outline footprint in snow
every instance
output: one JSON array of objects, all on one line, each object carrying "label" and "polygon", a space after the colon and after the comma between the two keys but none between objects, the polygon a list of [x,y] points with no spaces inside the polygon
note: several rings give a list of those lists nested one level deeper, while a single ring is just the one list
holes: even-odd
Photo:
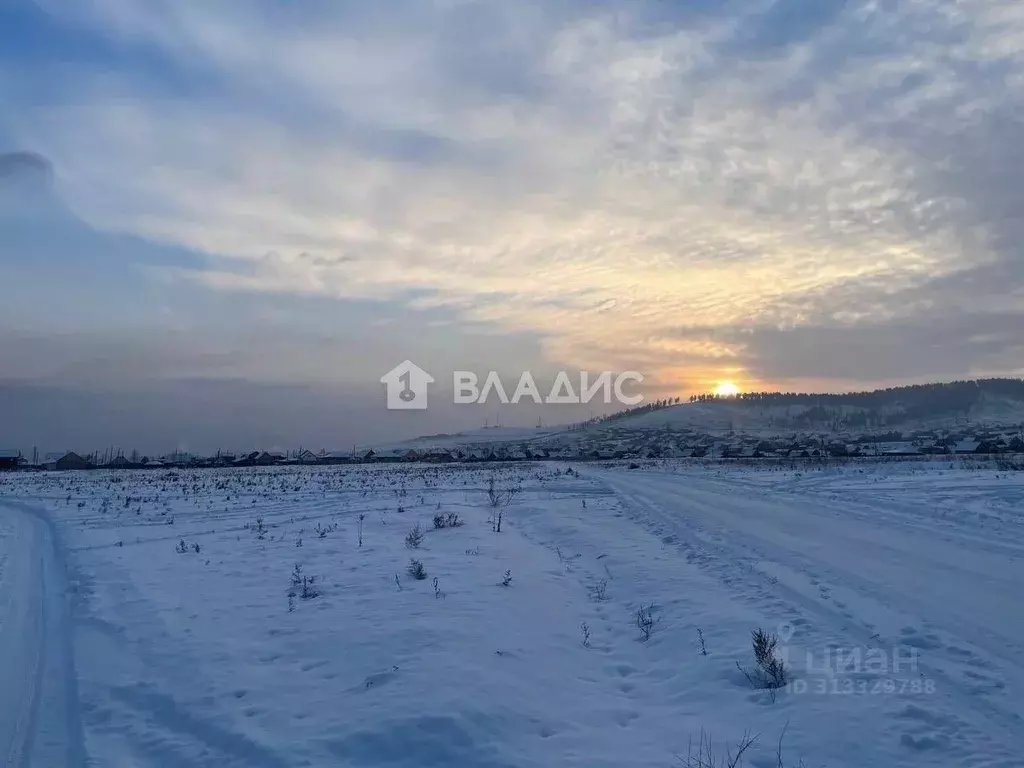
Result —
[{"label": "footprint in snow", "polygon": [[380,686],[392,681],[396,677],[399,670],[398,666],[394,666],[389,670],[371,675],[366,678],[362,687],[355,690],[369,690]]},{"label": "footprint in snow", "polygon": [[908,626],[901,629],[901,640],[902,644],[917,648],[924,650],[935,650],[942,647],[939,637],[932,633],[922,634],[914,627]]}]

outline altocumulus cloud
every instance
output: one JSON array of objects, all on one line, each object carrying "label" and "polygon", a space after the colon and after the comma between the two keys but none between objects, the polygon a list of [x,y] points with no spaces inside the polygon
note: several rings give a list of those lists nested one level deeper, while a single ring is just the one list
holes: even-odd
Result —
[{"label": "altocumulus cloud", "polygon": [[[71,6],[49,0],[54,19],[125,57],[146,56],[147,67],[116,67],[98,57],[65,72],[61,93],[17,105],[16,136],[55,162],[72,207],[94,226],[177,244],[210,257],[200,266],[167,270],[166,275],[221,290],[386,300],[415,294],[415,307],[451,309],[467,320],[542,336],[549,359],[593,369],[638,367],[697,384],[728,372],[751,382],[802,379],[834,384],[1014,371],[1022,349],[1013,329],[1024,328],[1020,115],[1024,114],[1024,7],[1016,0],[820,0],[735,0],[712,3],[442,0],[416,2],[210,3],[205,0],[84,0]],[[893,337],[915,348],[911,356],[892,352]]]}]

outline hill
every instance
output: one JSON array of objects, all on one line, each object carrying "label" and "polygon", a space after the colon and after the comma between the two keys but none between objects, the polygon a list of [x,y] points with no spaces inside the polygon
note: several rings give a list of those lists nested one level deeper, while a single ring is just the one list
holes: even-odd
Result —
[{"label": "hill", "polygon": [[892,430],[951,429],[972,425],[1009,426],[1024,423],[1024,379],[985,379],[909,386],[841,394],[825,393],[744,393],[734,397],[696,396],[692,402],[632,414],[627,412],[593,426],[598,429],[612,425],[619,428],[645,430],[663,428],[690,429],[710,433],[733,431],[755,433],[808,430],[813,431],[884,432]]}]

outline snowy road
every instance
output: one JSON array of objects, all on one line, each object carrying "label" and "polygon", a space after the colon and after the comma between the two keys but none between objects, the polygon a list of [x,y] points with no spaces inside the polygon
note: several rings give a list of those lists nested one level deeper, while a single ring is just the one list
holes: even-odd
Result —
[{"label": "snowy road", "polygon": [[57,556],[52,529],[32,508],[5,502],[0,507],[0,764],[6,768],[26,768],[30,766],[79,766],[84,764],[70,633],[67,615],[63,568]]},{"label": "snowy road", "polygon": [[1000,750],[1005,765],[1019,765],[1024,736],[1024,620],[1019,590],[1024,580],[1024,527],[1018,511],[1012,514],[939,514],[940,500],[924,483],[911,484],[893,498],[857,483],[802,481],[787,485],[744,480],[742,474],[601,472],[601,479],[619,496],[631,517],[657,530],[663,541],[678,546],[690,560],[712,574],[740,600],[761,607],[782,626],[794,630],[794,642],[819,657],[816,649],[874,647],[888,651],[909,648],[920,655],[919,675],[935,685],[927,706],[893,712],[907,722],[902,741],[909,748],[925,750],[943,745],[959,754],[963,764],[991,764],[993,749]]}]

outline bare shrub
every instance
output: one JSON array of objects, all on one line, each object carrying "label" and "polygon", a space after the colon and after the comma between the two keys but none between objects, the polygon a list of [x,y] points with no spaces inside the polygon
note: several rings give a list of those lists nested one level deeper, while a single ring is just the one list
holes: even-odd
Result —
[{"label": "bare shrub", "polygon": [[713,744],[711,736],[702,728],[699,741],[695,751],[692,739],[688,745],[686,757],[677,755],[678,760],[683,768],[739,768],[742,764],[743,756],[757,740],[758,736],[746,732],[737,745],[733,748],[726,747],[724,753],[719,753],[717,749]]},{"label": "bare shrub", "polygon": [[410,549],[418,549],[422,543],[424,537],[424,533],[418,522],[407,534],[405,540],[406,547]]},{"label": "bare shrub", "polygon": [[316,576],[307,576],[303,574],[302,565],[296,562],[290,577],[291,588],[288,594],[289,600],[290,610],[293,610],[293,600],[297,593],[302,600],[308,600],[316,598],[320,596],[320,592],[316,585]]},{"label": "bare shrub", "polygon": [[433,522],[434,528],[438,530],[446,528],[450,528],[459,527],[463,524],[457,513],[451,512],[446,514],[438,513],[433,516]]},{"label": "bare shrub", "polygon": [[520,492],[522,490],[517,486],[511,486],[501,489],[497,489],[495,476],[491,476],[489,480],[487,494],[489,507],[496,508],[508,506]]},{"label": "bare shrub", "polygon": [[635,617],[635,623],[641,634],[641,639],[645,641],[649,640],[652,633],[655,622],[653,611],[653,603],[645,608],[642,604],[637,610]]},{"label": "bare shrub", "polygon": [[505,571],[503,578],[501,582],[501,586],[506,587],[506,588],[510,586],[512,579],[511,573],[510,569]]},{"label": "bare shrub", "polygon": [[413,578],[417,580],[425,580],[427,577],[427,573],[423,564],[419,559],[411,558],[406,572]]},{"label": "bare shrub", "polygon": [[[783,756],[783,741],[789,726],[789,722],[788,720],[780,735],[778,742],[776,754],[776,768],[786,768]],[[805,768],[805,763],[801,758],[796,765],[796,768]]]},{"label": "bare shrub", "polygon": [[488,506],[497,511],[492,516],[492,530],[497,533],[501,533],[501,526],[503,521],[504,509],[509,506],[517,495],[521,492],[521,488],[517,486],[511,486],[501,489],[497,489],[495,477],[491,476],[489,480],[487,492]]},{"label": "bare shrub", "polygon": [[581,643],[586,647],[590,648],[591,626],[586,622],[581,623],[581,630],[583,638]]},{"label": "bare shrub", "polygon": [[315,586],[316,580],[316,576],[305,577],[304,575],[300,589],[300,597],[304,600],[314,599],[320,596],[319,589]]},{"label": "bare shrub", "polygon": [[777,690],[785,687],[789,681],[789,671],[784,662],[778,655],[778,636],[761,628],[751,632],[752,647],[756,665],[752,671],[745,668],[737,662],[737,666],[753,687],[757,689],[770,691],[773,699]]}]

